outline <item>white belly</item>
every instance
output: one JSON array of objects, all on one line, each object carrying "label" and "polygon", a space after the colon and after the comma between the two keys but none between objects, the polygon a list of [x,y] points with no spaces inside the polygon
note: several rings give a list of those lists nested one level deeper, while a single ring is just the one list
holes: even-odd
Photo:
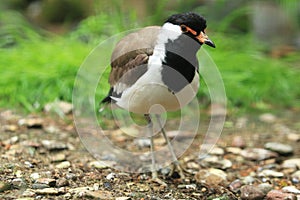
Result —
[{"label": "white belly", "polygon": [[154,70],[151,72],[147,71],[133,86],[125,90],[122,95],[120,99],[115,99],[117,106],[122,108],[131,112],[143,114],[151,113],[154,114],[160,114],[166,111],[175,111],[181,108],[190,102],[195,96],[198,90],[199,86],[199,76],[196,71],[195,76],[191,84],[188,85],[178,92],[174,94],[164,85],[158,72]]}]

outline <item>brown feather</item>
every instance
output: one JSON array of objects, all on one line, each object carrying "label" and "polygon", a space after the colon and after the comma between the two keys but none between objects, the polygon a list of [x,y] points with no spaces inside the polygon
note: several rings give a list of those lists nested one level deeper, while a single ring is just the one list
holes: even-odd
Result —
[{"label": "brown feather", "polygon": [[[125,84],[129,86],[133,84],[142,74],[146,72],[146,67],[141,70],[131,70],[137,67],[146,64],[149,58],[153,53],[154,46],[156,45],[157,36],[159,32],[160,28],[159,26],[150,26],[128,35],[118,42],[112,54],[111,61],[111,66],[112,68],[110,73],[109,82],[111,86],[113,86],[120,81]],[[122,76],[126,73],[126,78]],[[138,71],[138,73],[133,73],[134,71]]]}]

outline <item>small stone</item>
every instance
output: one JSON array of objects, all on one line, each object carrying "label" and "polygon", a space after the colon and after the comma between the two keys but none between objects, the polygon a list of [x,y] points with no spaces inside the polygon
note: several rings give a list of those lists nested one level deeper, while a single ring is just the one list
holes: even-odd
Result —
[{"label": "small stone", "polygon": [[8,125],[7,123],[7,125],[3,125],[2,127],[3,131],[10,132],[16,132],[18,130],[18,126],[17,126],[13,124]]},{"label": "small stone", "polygon": [[274,151],[282,155],[286,155],[291,154],[293,153],[293,149],[292,146],[285,144],[274,142],[269,142],[265,144],[265,148],[270,150],[273,151]]},{"label": "small stone", "polygon": [[293,178],[298,178],[296,179],[300,180],[300,170],[299,170],[295,172],[290,176]]},{"label": "small stone", "polygon": [[292,158],[294,159],[289,159],[284,161],[282,164],[282,168],[290,168],[295,169],[295,170],[300,168],[300,158]]},{"label": "small stone", "polygon": [[278,154],[274,152],[265,149],[259,148],[250,148],[241,151],[240,155],[249,160],[258,161],[266,160],[267,159],[274,158],[278,157]]},{"label": "small stone", "polygon": [[49,185],[45,184],[37,183],[33,183],[32,185],[32,189],[40,189],[49,188]]},{"label": "small stone", "polygon": [[75,181],[77,178],[76,174],[72,173],[67,173],[66,175],[66,179]]},{"label": "small stone", "polygon": [[268,200],[296,200],[296,196],[293,194],[285,193],[279,190],[272,190],[269,192],[268,193],[265,199]]},{"label": "small stone", "polygon": [[98,199],[103,199],[110,200],[114,199],[111,193],[112,192],[106,191],[100,191],[102,190],[94,191],[86,190],[82,195],[81,197],[89,198]]},{"label": "small stone", "polygon": [[273,187],[271,184],[267,183],[262,183],[258,185],[258,187],[265,195],[270,191],[274,188]]},{"label": "small stone", "polygon": [[270,177],[281,178],[285,175],[281,172],[279,172],[272,170],[266,169],[264,170],[257,175],[260,177]]},{"label": "small stone", "polygon": [[57,180],[56,183],[57,187],[62,187],[69,186],[69,181],[65,178],[61,178]]},{"label": "small stone", "polygon": [[46,132],[52,134],[61,132],[60,131],[60,129],[55,126],[51,125],[44,128],[44,129]]},{"label": "small stone", "polygon": [[227,147],[226,150],[227,154],[228,153],[236,154],[237,155],[241,153],[242,149],[238,147]]},{"label": "small stone", "polygon": [[26,185],[25,181],[21,178],[16,178],[14,179],[13,179],[11,183],[12,183],[13,187],[19,189],[25,187],[26,187]]},{"label": "small stone", "polygon": [[0,181],[0,192],[3,192],[10,189],[11,187],[11,185],[5,182]]},{"label": "small stone", "polygon": [[300,141],[300,134],[294,133],[290,133],[287,135],[287,139],[291,141],[296,142]]},{"label": "small stone", "polygon": [[116,199],[114,200],[130,200],[132,198],[128,197],[116,197]]},{"label": "small stone", "polygon": [[37,194],[44,195],[58,195],[59,193],[58,189],[54,188],[46,188],[42,189],[37,189],[33,191]]},{"label": "small stone", "polygon": [[246,145],[246,143],[243,137],[241,136],[234,136],[232,140],[231,146],[232,145],[234,147],[244,148]]},{"label": "small stone", "polygon": [[218,185],[223,183],[227,181],[227,174],[223,171],[218,169],[212,168],[208,169],[210,170],[200,170],[195,176],[195,181],[199,183],[204,182],[209,185]]},{"label": "small stone", "polygon": [[37,194],[33,191],[35,190],[30,189],[26,189],[22,194],[22,196],[27,197],[33,197]]},{"label": "small stone", "polygon": [[61,169],[65,169],[70,167],[71,165],[72,164],[68,161],[64,161],[56,165],[56,168]]},{"label": "small stone", "polygon": [[72,104],[67,102],[61,101],[54,101],[56,102],[48,103],[46,104],[44,108],[45,112],[54,112],[58,114],[59,115],[65,114],[69,114],[71,113],[73,108]]},{"label": "small stone", "polygon": [[219,147],[216,147],[212,148],[209,152],[209,154],[213,155],[217,155],[221,156],[225,154],[223,153],[225,153],[223,149]]},{"label": "small stone", "polygon": [[284,187],[280,190],[286,193],[300,194],[300,190],[298,189],[294,186],[288,186]]},{"label": "small stone", "polygon": [[198,163],[194,162],[189,162],[186,164],[188,169],[194,169],[199,170],[200,167]]},{"label": "small stone", "polygon": [[25,126],[29,128],[41,128],[43,124],[43,120],[42,118],[38,118],[35,117],[31,118],[24,118],[19,120],[18,123],[19,126]]},{"label": "small stone", "polygon": [[42,144],[47,150],[52,151],[63,150],[68,149],[68,146],[64,143],[54,140],[44,140],[41,142]]},{"label": "small stone", "polygon": [[229,189],[234,192],[238,192],[242,186],[243,184],[243,182],[239,179],[237,179],[235,180],[229,184]]},{"label": "small stone", "polygon": [[15,144],[19,141],[19,137],[18,136],[14,136],[4,141],[1,142],[5,145],[11,145]]},{"label": "small stone", "polygon": [[262,200],[264,198],[265,194],[258,188],[252,185],[246,185],[241,188],[241,196],[240,196],[242,200]]},{"label": "small stone", "polygon": [[253,184],[256,180],[254,177],[250,176],[247,176],[243,178],[243,183],[247,185],[249,184]]},{"label": "small stone", "polygon": [[108,167],[109,166],[105,165],[105,163],[101,161],[92,161],[88,164],[91,168],[92,167],[99,169],[104,169]]},{"label": "small stone", "polygon": [[35,172],[34,174],[33,172],[30,176],[31,179],[35,180],[39,178],[40,178],[40,177],[39,173]]},{"label": "small stone", "polygon": [[259,116],[260,121],[267,123],[274,123],[276,120],[276,116],[274,116],[274,115],[270,113],[266,113]]},{"label": "small stone", "polygon": [[107,175],[106,178],[108,180],[113,180],[116,176],[116,174],[115,173],[111,173]]},{"label": "small stone", "polygon": [[197,187],[196,184],[190,184],[184,185],[186,184],[181,184],[176,187],[179,189],[187,189],[196,190]]},{"label": "small stone", "polygon": [[49,185],[47,186],[54,187],[56,184],[56,180],[51,178],[40,178],[36,179],[35,183],[44,184]]},{"label": "small stone", "polygon": [[59,153],[51,156],[51,161],[54,162],[59,162],[67,160],[66,159],[66,155],[62,153]]},{"label": "small stone", "polygon": [[238,118],[236,122],[235,127],[239,129],[244,128],[246,128],[248,120],[249,119],[245,117],[242,117]]},{"label": "small stone", "polygon": [[138,146],[142,148],[146,147],[150,147],[151,143],[151,140],[147,138],[138,138],[134,140],[134,143]]}]

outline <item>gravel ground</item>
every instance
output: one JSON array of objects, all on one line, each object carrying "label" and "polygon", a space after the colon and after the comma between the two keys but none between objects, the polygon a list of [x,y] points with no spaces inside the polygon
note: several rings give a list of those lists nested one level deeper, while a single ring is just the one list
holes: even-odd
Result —
[{"label": "gravel ground", "polygon": [[142,200],[151,199],[213,199],[217,200],[236,199],[266,199],[270,200],[281,199],[300,200],[300,146],[299,113],[293,112],[277,117],[271,114],[264,114],[257,117],[243,117],[235,119],[227,119],[223,133],[218,142],[208,156],[200,160],[193,150],[198,144],[196,139],[189,149],[180,159],[181,164],[185,170],[185,178],[180,180],[175,172],[171,177],[167,176],[168,167],[160,171],[159,176],[167,185],[166,187],[150,180],[152,174],[129,174],[107,167],[101,162],[94,159],[84,148],[78,136],[72,123],[72,115],[67,115],[63,120],[56,115],[45,114],[21,116],[9,110],[1,110],[0,115],[0,154],[0,199],[97,199],[114,199],[119,200],[138,199]]}]

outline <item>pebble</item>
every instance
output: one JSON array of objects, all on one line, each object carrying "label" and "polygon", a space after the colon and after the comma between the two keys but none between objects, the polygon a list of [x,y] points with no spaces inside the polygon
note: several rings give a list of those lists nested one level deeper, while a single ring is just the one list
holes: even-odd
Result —
[{"label": "pebble", "polygon": [[49,188],[49,185],[45,184],[37,183],[33,183],[32,185],[32,189],[40,189]]},{"label": "pebble", "polygon": [[253,184],[256,180],[254,177],[250,176],[247,176],[243,178],[243,183],[247,185],[249,184]]},{"label": "pebble", "polygon": [[227,174],[223,171],[219,169],[211,168],[207,170],[205,169],[201,170],[196,174],[195,175],[195,181],[199,183],[204,182],[209,185],[218,185],[223,183],[227,181]]},{"label": "pebble", "polygon": [[16,132],[18,130],[18,126],[17,126],[13,124],[7,124],[2,126],[3,131],[10,132]]},{"label": "pebble", "polygon": [[291,133],[287,134],[287,139],[291,141],[296,142],[300,141],[300,134],[294,133]]},{"label": "pebble", "polygon": [[237,179],[235,180],[229,184],[229,189],[234,192],[238,192],[242,186],[243,184],[243,182],[239,179]]},{"label": "pebble", "polygon": [[147,138],[138,138],[134,140],[134,143],[138,146],[142,148],[146,147],[150,147],[151,143],[151,140]]},{"label": "pebble", "polygon": [[278,154],[274,152],[265,149],[259,148],[248,148],[250,149],[245,149],[241,151],[240,155],[249,160],[258,161],[260,161],[265,160],[270,158],[274,158],[278,157]]},{"label": "pebble", "polygon": [[37,189],[33,191],[37,194],[44,195],[57,195],[59,194],[59,190],[56,188],[46,188],[42,189]]},{"label": "pebble", "polygon": [[5,182],[0,181],[0,192],[3,192],[10,189],[11,185]]},{"label": "pebble", "polygon": [[276,120],[276,116],[270,113],[265,113],[259,116],[259,120],[266,123],[270,123],[270,124],[275,122]]},{"label": "pebble", "polygon": [[285,193],[279,190],[270,190],[272,191],[268,192],[268,194],[267,194],[265,199],[268,200],[296,200],[296,198],[294,194]]},{"label": "pebble", "polygon": [[269,142],[264,145],[265,148],[270,150],[273,151],[274,151],[282,155],[286,155],[294,153],[293,152],[293,147],[289,145],[281,143],[273,142]]},{"label": "pebble", "polygon": [[56,184],[56,180],[52,178],[39,178],[37,179],[36,179],[35,183],[49,185],[47,186],[54,187]]},{"label": "pebble", "polygon": [[99,169],[104,169],[108,167],[109,166],[105,165],[106,164],[102,161],[92,161],[88,164],[91,168],[92,167]]},{"label": "pebble", "polygon": [[225,152],[223,151],[225,150],[219,147],[215,147],[213,148],[209,151],[209,154],[213,155],[217,155],[221,156],[224,155]]},{"label": "pebble", "polygon": [[257,175],[260,177],[270,177],[281,178],[285,175],[281,172],[279,172],[272,170],[266,169],[264,170]]},{"label": "pebble", "polygon": [[128,197],[116,197],[116,199],[114,200],[130,200],[132,198]]},{"label": "pebble", "polygon": [[298,189],[294,186],[288,186],[284,187],[280,190],[286,193],[300,194],[300,190]]},{"label": "pebble", "polygon": [[202,160],[201,159],[201,164],[205,166],[216,168],[225,169],[232,167],[232,162],[230,160],[226,159],[219,158],[218,156],[209,156],[207,157]]},{"label": "pebble", "polygon": [[69,186],[69,181],[65,178],[61,178],[56,181],[56,186],[58,187],[62,187]]},{"label": "pebble", "polygon": [[108,180],[113,180],[116,176],[116,174],[115,173],[111,173],[107,175],[106,178]]},{"label": "pebble", "polygon": [[291,175],[291,177],[296,178],[299,180],[300,180],[300,170],[299,170],[295,172]]},{"label": "pebble", "polygon": [[22,194],[22,196],[27,197],[33,197],[37,194],[33,191],[35,190],[30,189],[26,189]]},{"label": "pebble", "polygon": [[11,183],[13,186],[13,187],[18,189],[21,188],[26,187],[26,182],[21,178],[17,178],[13,179]]},{"label": "pebble", "polygon": [[31,179],[35,180],[39,178],[40,178],[40,174],[36,172],[35,172],[31,174],[30,177]]},{"label": "pebble", "polygon": [[255,186],[251,185],[246,185],[241,188],[241,194],[240,196],[242,200],[261,200],[263,199],[265,195],[260,189]]},{"label": "pebble", "polygon": [[51,156],[51,161],[54,162],[59,162],[67,160],[66,159],[66,155],[62,153],[57,153],[59,154],[55,154]]},{"label": "pebble", "polygon": [[271,184],[267,183],[262,183],[258,185],[258,187],[265,195],[270,191],[274,188],[273,187]]},{"label": "pebble", "polygon": [[232,145],[233,147],[244,148],[246,145],[246,143],[243,137],[241,136],[234,136],[232,140],[231,146]]},{"label": "pebble", "polygon": [[179,189],[187,189],[196,190],[197,187],[196,184],[190,184],[184,185],[186,184],[181,184],[176,187]]},{"label": "pebble", "polygon": [[237,155],[241,153],[242,149],[238,147],[227,147],[226,150],[227,153],[231,153]]},{"label": "pebble", "polygon": [[68,161],[64,161],[56,165],[56,168],[61,169],[65,169],[70,167],[71,165],[72,164]]},{"label": "pebble", "polygon": [[282,166],[282,168],[291,168],[297,170],[295,169],[300,169],[300,158],[294,158],[290,159],[283,161]]},{"label": "pebble", "polygon": [[42,144],[47,150],[52,151],[63,150],[68,149],[68,146],[64,143],[54,140],[42,140],[41,144],[42,142]]},{"label": "pebble", "polygon": [[15,144],[19,141],[19,137],[18,136],[14,136],[10,138],[1,142],[5,145],[11,145]]},{"label": "pebble", "polygon": [[19,120],[18,123],[19,126],[26,126],[28,128],[41,128],[43,124],[43,119],[41,118],[34,117],[32,118],[24,118]]},{"label": "pebble", "polygon": [[56,102],[47,103],[44,107],[44,111],[47,112],[54,112],[60,115],[63,114],[70,114],[72,111],[73,107],[71,103],[63,101],[54,101]]}]

